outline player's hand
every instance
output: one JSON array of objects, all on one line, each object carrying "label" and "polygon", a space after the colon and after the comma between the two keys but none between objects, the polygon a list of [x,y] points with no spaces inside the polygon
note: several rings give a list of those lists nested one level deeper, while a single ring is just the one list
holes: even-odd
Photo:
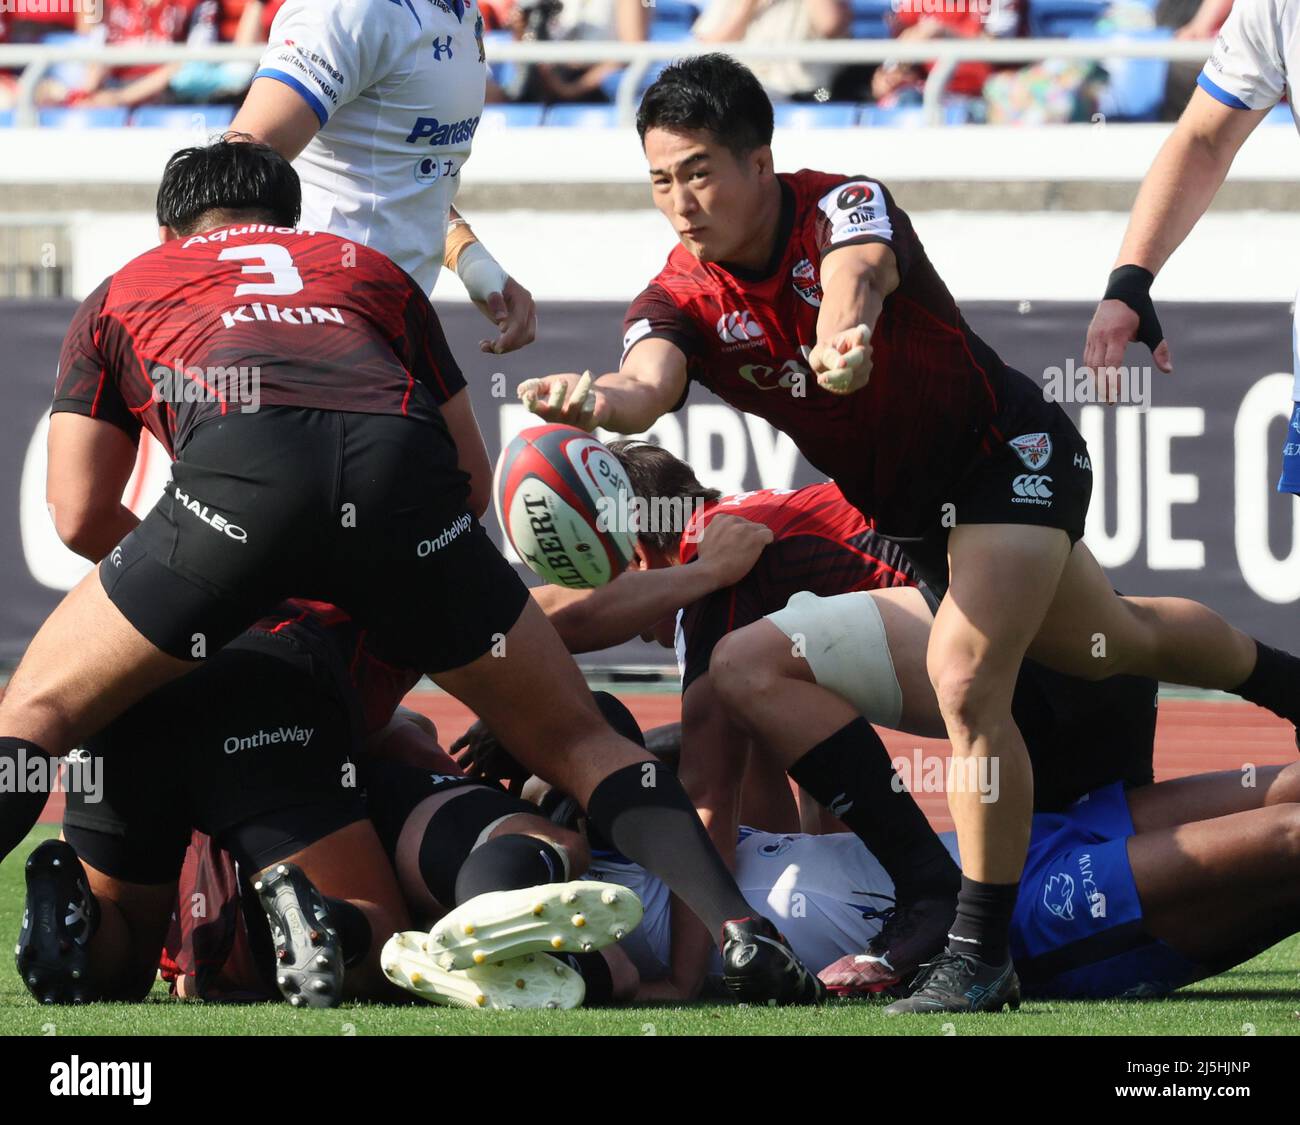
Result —
[{"label": "player's hand", "polygon": [[708,523],[700,539],[697,565],[706,568],[714,578],[717,589],[724,589],[740,581],[754,566],[763,550],[774,540],[770,527],[736,515],[718,514]]},{"label": "player's hand", "polygon": [[[1116,368],[1122,364],[1127,346],[1139,339],[1141,319],[1138,313],[1122,300],[1106,298],[1099,303],[1088,329],[1084,353],[1084,365],[1091,369],[1100,402],[1115,401],[1117,376]],[[1156,367],[1165,374],[1173,371],[1172,359],[1168,342],[1160,331],[1153,307],[1151,311],[1152,331],[1146,332],[1147,340],[1157,339],[1152,354]]]},{"label": "player's hand", "polygon": [[518,396],[527,408],[548,422],[569,424],[591,432],[602,424],[608,412],[608,404],[602,393],[595,385],[590,370],[579,375],[571,373],[550,375],[524,381],[518,388]]},{"label": "player's hand", "polygon": [[450,752],[452,756],[470,777],[509,784],[512,791],[528,779],[530,773],[515,760],[482,721],[478,720],[453,743]]},{"label": "player's hand", "polygon": [[491,293],[480,307],[486,316],[497,326],[499,333],[496,340],[480,340],[481,352],[492,354],[504,354],[523,347],[535,340],[537,328],[536,306],[532,294],[512,278],[508,278],[501,292]]},{"label": "player's hand", "polygon": [[872,358],[869,327],[863,323],[837,333],[829,340],[815,345],[809,354],[809,363],[821,387],[834,393],[847,394],[855,392],[866,386],[870,378]]}]

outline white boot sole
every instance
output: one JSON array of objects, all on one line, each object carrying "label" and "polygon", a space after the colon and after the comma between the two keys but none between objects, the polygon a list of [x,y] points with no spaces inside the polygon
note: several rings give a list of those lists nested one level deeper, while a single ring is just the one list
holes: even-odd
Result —
[{"label": "white boot sole", "polygon": [[453,910],[432,928],[424,948],[443,969],[465,969],[530,953],[551,952],[593,952],[622,939],[639,925],[644,909],[634,892],[620,885],[591,881],[577,881],[480,895]]},{"label": "white boot sole", "polygon": [[424,952],[425,934],[416,930],[392,935],[381,952],[381,966],[388,979],[399,987],[438,1005],[475,1010],[512,1010],[571,1009],[580,1006],[585,996],[585,984],[581,976],[567,965],[545,954],[532,954],[490,963],[467,970],[444,970]]}]

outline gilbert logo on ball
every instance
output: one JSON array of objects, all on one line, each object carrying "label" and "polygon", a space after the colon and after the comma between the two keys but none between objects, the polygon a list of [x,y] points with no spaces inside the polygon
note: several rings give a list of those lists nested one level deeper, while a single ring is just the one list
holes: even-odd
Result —
[{"label": "gilbert logo on ball", "polygon": [[576,427],[551,423],[522,430],[502,452],[495,471],[493,491],[498,518],[507,537],[527,566],[549,583],[572,588],[592,588],[609,582],[626,568],[635,556],[636,534],[630,522],[608,519],[609,511],[626,509],[634,497],[621,463],[602,443]]}]

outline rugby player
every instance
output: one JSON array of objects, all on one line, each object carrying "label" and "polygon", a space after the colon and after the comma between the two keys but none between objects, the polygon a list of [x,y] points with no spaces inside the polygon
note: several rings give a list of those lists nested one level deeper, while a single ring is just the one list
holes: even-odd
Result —
[{"label": "rugby player", "polygon": [[[1300,719],[1300,662],[1252,640],[1203,607],[1180,602],[1171,616],[1146,614],[1119,599],[1081,539],[1092,486],[1087,447],[1065,412],[972,332],[926,256],[908,218],[882,184],[868,177],[807,171],[777,175],[772,164],[772,104],[752,73],[725,56],[707,54],[669,66],[645,94],[637,117],[656,203],[681,239],[666,266],[628,310],[621,369],[592,381],[572,372],[524,382],[520,397],[545,419],[636,434],[683,403],[692,380],[789,434],[809,462],[832,477],[881,535],[899,541],[921,577],[944,596],[931,631],[926,663],[957,760],[998,758],[1002,797],[988,804],[972,793],[949,794],[964,864],[957,913],[944,954],[930,962],[929,979],[899,1010],[999,1008],[1016,987],[1008,934],[1030,829],[1032,782],[1026,746],[1009,712],[1017,674],[1026,654],[1061,672],[1096,680],[1121,672],[1235,692],[1295,721]],[[833,742],[817,748],[825,764],[846,773],[856,748]]]},{"label": "rugby player", "polygon": [[[265,618],[195,671],[138,703],[85,743],[85,753],[104,763],[104,786],[98,800],[70,792],[61,840],[42,843],[27,861],[27,908],[16,961],[25,985],[42,1003],[140,999],[151,988],[192,829],[207,833],[215,851],[229,850],[270,920],[270,941],[259,940],[265,927],[249,926],[267,981],[235,979],[243,996],[274,986],[294,1005],[333,1006],[343,998],[394,999],[379,965],[383,936],[408,929],[410,917],[431,920],[484,894],[545,883],[558,883],[546,940],[566,942],[597,993],[605,962],[579,952],[611,938],[594,927],[578,932],[561,926],[576,908],[559,909],[558,895],[568,893],[582,907],[603,897],[569,880],[583,871],[590,857],[582,837],[541,819],[530,804],[468,779],[440,749],[422,717],[400,712],[361,745],[357,726],[384,704],[385,687],[365,670],[372,665],[346,617],[296,606],[291,616]],[[448,974],[435,965],[423,969],[423,995],[498,999],[497,972]],[[577,977],[542,963],[514,964],[509,958],[509,1003],[550,999],[557,975],[570,985]],[[240,903],[207,884],[179,897],[182,913],[202,900],[204,912],[231,933]],[[168,769],[159,762],[160,745],[177,750],[180,760]],[[209,715],[213,699],[224,701],[221,718]],[[520,997],[518,979],[536,988]]]},{"label": "rugby player", "polygon": [[[893,544],[879,538],[833,483],[723,497],[701,486],[690,467],[662,449],[642,442],[612,442],[637,496],[655,503],[650,510],[685,515],[684,525],[639,531],[638,565],[653,569],[629,572],[595,591],[571,591],[542,586],[533,591],[567,643],[604,647],[635,636],[673,605],[672,580],[689,580],[717,530],[767,529],[771,542],[738,582],[691,602],[684,599],[676,638],[683,681],[683,752],[679,774],[724,858],[730,858],[741,819],[767,827],[781,823],[772,803],[788,798],[785,770],[823,806],[849,807],[843,817],[907,894],[866,951],[882,989],[907,978],[940,947],[953,913],[956,871],[910,796],[895,780],[890,757],[872,723],[924,736],[942,736],[945,730],[925,668],[925,651],[937,601]],[[1012,707],[1033,764],[1035,811],[1058,811],[1092,789],[1116,780],[1137,786],[1151,783],[1157,683],[1121,675],[1094,683],[1068,677],[1026,660],[1018,677]],[[855,706],[835,699],[812,715],[786,705],[790,678],[830,685]],[[840,729],[850,731],[857,748],[850,769],[820,774],[814,748]],[[682,917],[674,947],[695,949],[698,957],[678,956],[683,971],[704,972],[709,947]],[[762,745],[766,717],[785,713],[787,738],[775,746]],[[658,574],[662,600],[657,606],[640,594],[646,578]],[[747,739],[758,734],[762,753],[750,754]]]},{"label": "rugby player", "polygon": [[[1035,813],[1010,933],[1021,986],[1009,999],[1088,999],[1155,997],[1233,968],[1300,930],[1300,764],[1261,768],[1257,788],[1242,787],[1239,772],[1205,774],[1126,791],[1118,783],[1096,790],[1060,813]],[[802,961],[818,970],[834,996],[864,995],[856,974],[862,946],[871,944],[894,901],[894,889],[883,867],[855,835],[810,835],[767,832],[741,827],[736,848],[736,877],[753,907],[775,918]],[[634,890],[646,910],[640,928],[616,948],[632,962],[641,978],[632,1002],[687,1001],[699,994],[680,970],[668,890],[618,853],[595,846],[587,878],[619,884]],[[956,833],[940,837],[957,861]]]},{"label": "rugby player", "polygon": [[487,73],[483,41],[483,18],[474,0],[327,0],[286,0],[273,19],[267,48],[231,130],[270,145],[295,164],[303,185],[303,227],[330,232],[388,255],[431,294],[442,265],[455,270],[472,299],[499,330],[496,339],[480,341],[481,350],[498,354],[522,347],[536,336],[536,312],[531,295],[503,270],[452,206],[483,110]]},{"label": "rugby player", "polygon": [[[680,785],[639,748],[609,729],[570,655],[468,508],[469,488],[440,407],[465,386],[425,293],[410,277],[378,253],[355,246],[356,267],[340,271],[341,238],[294,228],[299,212],[298,178],[285,160],[263,144],[220,143],[180,151],[169,162],[159,193],[160,246],[129,263],[84,301],[65,340],[53,411],[78,416],[81,463],[97,474],[118,472],[111,506],[125,531],[118,499],[140,429],[145,424],[175,458],[168,488],[156,506],[59,605],[32,641],[0,704],[0,756],[20,769],[30,755],[65,753],[150,691],[180,676],[231,640],[286,596],[310,597],[341,607],[366,631],[378,657],[423,671],[507,738],[533,773],[554,778],[579,799],[617,845],[659,872],[725,944],[737,995],[759,1001],[814,1002],[822,992],[764,919],[753,918]],[[0,792],[0,855],[11,851],[38,819],[44,793]],[[260,404],[246,413],[226,395],[208,393],[215,373],[257,362]],[[187,394],[157,395],[147,373],[164,357],[185,370]]]},{"label": "rugby player", "polygon": [[[1235,0],[1183,113],[1155,159],[1138,192],[1120,250],[1103,297],[1088,328],[1083,361],[1109,396],[1113,369],[1122,363],[1128,343],[1139,340],[1151,350],[1158,369],[1172,372],[1172,357],[1149,292],[1155,277],[1210,205],[1246,138],[1287,94],[1289,74],[1300,72],[1300,41],[1297,37],[1297,12],[1282,0]],[[1300,303],[1296,304],[1294,332],[1295,382],[1278,492],[1300,494]]]}]

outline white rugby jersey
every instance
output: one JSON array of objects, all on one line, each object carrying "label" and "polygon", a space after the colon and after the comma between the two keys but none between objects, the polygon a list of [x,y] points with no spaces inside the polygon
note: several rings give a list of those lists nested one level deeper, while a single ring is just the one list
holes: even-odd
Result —
[{"label": "white rugby jersey", "polygon": [[[1212,53],[1197,82],[1211,96],[1233,108],[1256,110],[1271,108],[1281,100],[1287,86],[1287,75],[1293,69],[1300,69],[1300,38],[1297,33],[1299,5],[1296,0],[1235,0],[1230,14],[1219,33]],[[1295,119],[1296,110],[1293,99],[1292,114]]]},{"label": "white rugby jersey", "polygon": [[476,0],[287,0],[274,19],[267,48],[255,76],[279,80],[297,91],[317,115],[322,127],[294,163],[303,187],[302,227],[326,231],[384,252],[431,293],[441,268],[448,217],[483,109],[486,81],[481,15]]},{"label": "white rugby jersey", "polygon": [[[750,907],[774,921],[804,965],[815,973],[847,954],[860,953],[882,925],[879,914],[893,905],[893,881],[857,836],[845,833],[823,835],[775,834],[742,827],[736,851],[735,878]],[[622,857],[597,852],[585,877],[626,885],[640,897],[645,912],[640,927],[620,944],[646,980],[664,977],[671,958],[670,893],[658,878]],[[940,835],[950,854],[957,858],[955,832]],[[715,952],[710,972],[721,974],[721,956]]]}]

